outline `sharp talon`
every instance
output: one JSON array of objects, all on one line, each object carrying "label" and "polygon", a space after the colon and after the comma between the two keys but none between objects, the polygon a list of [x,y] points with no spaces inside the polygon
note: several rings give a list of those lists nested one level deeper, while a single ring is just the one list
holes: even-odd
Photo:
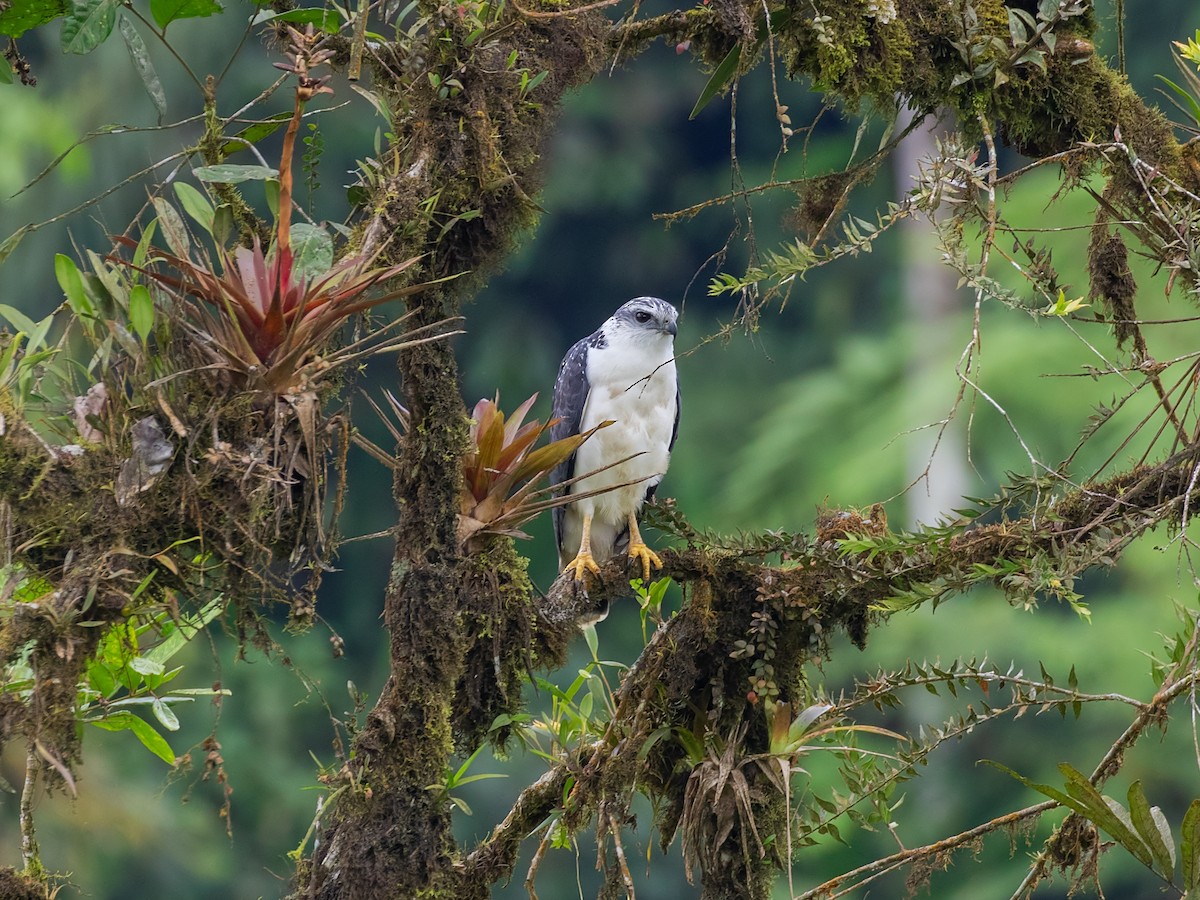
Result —
[{"label": "sharp talon", "polygon": [[563,569],[564,572],[573,571],[575,582],[586,582],[584,572],[589,572],[595,576],[599,576],[601,569],[590,552],[582,551]]},{"label": "sharp talon", "polygon": [[631,544],[628,551],[630,558],[640,562],[642,570],[643,582],[649,584],[651,567],[662,568],[662,561],[645,543],[639,542]]}]

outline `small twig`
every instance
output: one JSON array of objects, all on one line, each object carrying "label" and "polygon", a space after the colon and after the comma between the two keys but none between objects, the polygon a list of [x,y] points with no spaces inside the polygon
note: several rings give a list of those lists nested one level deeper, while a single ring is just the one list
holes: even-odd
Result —
[{"label": "small twig", "polygon": [[32,742],[27,750],[25,779],[20,801],[19,814],[22,860],[25,873],[34,876],[40,876],[44,870],[41,863],[33,814],[33,804],[38,784],[41,761]]},{"label": "small twig", "polygon": [[615,5],[622,0],[596,0],[598,1],[583,6],[570,9],[558,10],[549,12],[526,10],[514,1],[510,4],[522,16],[535,19],[551,19],[574,15]]},{"label": "small twig", "polygon": [[613,840],[615,853],[627,894],[628,900],[636,900],[634,884],[626,859],[620,835],[620,827],[614,814],[609,810],[607,817],[610,832]]},{"label": "small twig", "polygon": [[[1194,690],[1200,673],[1190,670],[1185,677],[1175,682],[1175,678],[1183,669],[1192,667],[1198,636],[1194,630],[1187,647],[1161,688],[1112,745],[1093,771],[1089,780],[1098,790],[1107,780],[1118,772],[1125,755],[1150,724],[1161,719],[1167,706],[1184,692]],[[1050,856],[1048,847],[1051,837],[1038,855],[1021,883],[1009,900],[1022,900],[1047,874]]]},{"label": "small twig", "polygon": [[539,900],[535,888],[535,881],[536,875],[550,843],[551,835],[551,826],[547,824],[544,828],[544,833],[533,856],[523,884],[529,893],[530,900]]},{"label": "small twig", "polygon": [[823,883],[799,896],[794,900],[832,900],[844,896],[886,874],[917,859],[938,855],[969,844],[980,837],[1000,829],[1013,826],[1027,819],[1037,817],[1058,805],[1055,801],[1050,800],[998,817],[959,834],[924,846],[902,851],[872,862]]}]

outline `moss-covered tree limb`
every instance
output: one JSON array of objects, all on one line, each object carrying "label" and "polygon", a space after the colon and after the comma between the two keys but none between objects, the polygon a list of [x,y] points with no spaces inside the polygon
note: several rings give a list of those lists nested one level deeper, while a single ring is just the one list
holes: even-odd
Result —
[{"label": "moss-covered tree limb", "polygon": [[[1127,475],[1123,499],[1099,489],[1065,498],[1055,522],[1002,523],[876,555],[873,563],[839,552],[830,536],[806,549],[803,569],[766,565],[761,554],[698,545],[666,556],[666,572],[689,586],[689,605],[653,642],[624,683],[613,739],[625,742],[616,756],[593,753],[538,783],[488,842],[463,858],[448,837],[448,807],[427,792],[452,744],[471,654],[493,652],[494,629],[528,614],[528,584],[516,577],[495,594],[495,616],[476,618],[479,567],[507,558],[507,550],[471,563],[451,543],[456,472],[464,419],[453,362],[441,350],[420,350],[401,361],[416,426],[402,449],[396,496],[403,517],[385,612],[392,639],[393,674],[356,748],[357,783],[369,786],[332,814],[311,877],[320,898],[351,896],[354,889],[482,897],[480,884],[510,873],[519,840],[513,838],[551,811],[568,768],[576,783],[569,817],[576,828],[607,805],[624,803],[635,785],[665,800],[661,825],[668,837],[679,823],[687,782],[677,745],[661,741],[639,767],[636,752],[656,729],[673,724],[704,693],[708,729],[743,740],[746,754],[762,750],[764,735],[748,695],[754,660],[730,656],[753,611],[781,609],[776,691],[785,698],[797,691],[800,665],[827,635],[840,628],[862,641],[873,604],[920,587],[945,594],[980,580],[978,564],[1045,557],[1073,572],[1115,553],[1150,520],[1177,506],[1187,476],[1185,464]],[[376,186],[374,211],[360,239],[370,250],[386,242],[397,257],[428,252],[428,274],[483,273],[506,253],[516,231],[533,219],[538,153],[564,89],[592,77],[603,54],[629,56],[658,36],[691,41],[692,50],[713,66],[740,45],[743,69],[757,62],[759,4],[723,2],[620,26],[605,37],[590,14],[517,17],[490,59],[467,50],[455,23],[430,6],[439,34],[427,54],[442,53],[463,87],[456,97],[441,96],[423,79],[396,85],[396,172]],[[1022,152],[1044,155],[1119,129],[1139,153],[1186,178],[1180,151],[1167,123],[1087,50],[1092,16],[1055,23],[1064,50],[1047,58],[1044,70],[995,49],[1009,39],[1006,9],[998,2],[980,3],[978,25],[972,33],[943,4],[913,0],[888,22],[848,7],[819,29],[802,14],[782,18],[771,38],[793,76],[810,75],[851,106],[866,102],[889,107],[900,96],[921,109],[952,108],[970,130],[982,115]],[[523,66],[552,73],[534,111],[514,99],[514,86],[497,83],[493,63],[513,52]],[[542,617],[529,628],[561,647],[572,628],[568,614],[577,598],[551,593]],[[760,863],[741,861],[713,875],[713,897],[741,886],[761,895]],[[958,79],[967,66],[955,46],[965,40],[989,47],[990,77]],[[625,575],[617,566],[603,573],[608,584],[623,586]],[[457,294],[446,293],[438,314],[455,314]],[[445,232],[441,223],[477,211]],[[1072,524],[1061,522],[1064,507],[1078,513]],[[491,623],[463,634],[463,622]],[[425,210],[436,194],[437,220]],[[761,803],[755,813],[770,815],[771,803]]]},{"label": "moss-covered tree limb", "polygon": [[[824,631],[843,631],[860,640],[867,619],[887,609],[883,602],[898,595],[911,595],[915,586],[930,586],[939,600],[994,578],[980,567],[1016,562],[1019,571],[1032,575],[1031,564],[1053,561],[1062,578],[1073,578],[1095,565],[1113,566],[1126,546],[1148,530],[1164,525],[1179,528],[1200,510],[1200,447],[1191,446],[1152,466],[1141,466],[1098,483],[1075,486],[1064,480],[1057,489],[1048,487],[1033,512],[1011,518],[1012,509],[1005,509],[1003,521],[974,525],[965,520],[958,525],[893,536],[875,509],[870,512],[825,510],[818,522],[815,542],[803,536],[768,537],[738,546],[713,546],[714,539],[694,532],[670,502],[653,515],[658,524],[688,542],[688,548],[663,550],[663,574],[683,583],[704,583],[717,595],[757,590],[764,578],[819,605],[814,621]],[[598,583],[585,601],[569,579],[559,578],[548,594],[546,603],[555,609],[618,599],[628,593],[625,559],[613,559],[603,569]],[[803,564],[770,565],[764,559],[781,552]],[[1026,588],[1013,586],[1011,580],[1000,588],[1018,596]]]},{"label": "moss-covered tree limb", "polygon": [[[763,690],[789,701],[801,694],[801,666],[838,629],[862,641],[880,603],[940,598],[992,577],[1010,592],[1047,588],[1115,558],[1132,537],[1190,509],[1196,469],[1192,450],[1093,487],[1065,491],[1050,511],[989,525],[899,538],[855,513],[820,524],[816,540],[765,541],[753,547],[722,546],[676,527],[690,546],[664,555],[665,571],[688,587],[687,608],[660,631],[622,684],[611,733],[532,787],[489,840],[465,856],[450,837],[450,805],[435,789],[451,750],[479,744],[495,714],[520,704],[516,681],[527,661],[548,666],[563,655],[578,598],[559,587],[539,609],[521,561],[507,540],[467,555],[454,539],[460,463],[467,425],[453,354],[446,345],[424,345],[402,352],[400,365],[414,426],[401,447],[394,488],[400,522],[383,616],[390,637],[391,674],[346,766],[346,789],[326,818],[317,854],[298,878],[298,895],[331,898],[370,896],[485,897],[490,883],[510,873],[522,834],[556,808],[568,775],[576,783],[563,819],[574,829],[599,815],[605,828],[619,827],[635,788],[661,799],[659,825],[666,840],[683,824],[711,897],[765,896],[773,860],[755,849],[755,818],[779,816],[779,799],[756,782],[729,835],[733,854],[704,837],[719,831],[684,808],[705,809],[702,766],[726,764],[723,756],[685,766],[680,744],[661,740],[640,755],[661,728],[681,727],[719,736],[736,766],[762,752],[767,735],[755,701]],[[390,259],[424,258],[413,278],[466,276],[426,295],[416,313],[426,324],[457,314],[462,297],[496,268],[536,217],[542,150],[565,91],[592,78],[610,58],[628,59],[659,36],[684,43],[710,68],[732,57],[738,74],[761,62],[767,40],[792,77],[809,77],[850,108],[908,102],[920,111],[948,108],[970,134],[982,120],[1021,151],[1038,157],[1118,134],[1136,155],[1193,190],[1198,182],[1195,145],[1180,146],[1167,121],[1089,50],[1095,15],[1056,15],[1034,34],[1055,34],[1056,46],[1037,63],[1011,41],[1007,6],[996,0],[961,7],[934,0],[897,0],[895,17],[867,13],[860,4],[829,4],[827,19],[786,4],[715,0],[703,7],[613,26],[595,10],[508,8],[492,41],[476,42],[457,9],[422,3],[429,26],[407,42],[375,48],[376,86],[394,113],[396,140],[370,189],[370,210],[355,244]],[[62,654],[58,621],[93,602],[119,620],[121,603],[172,543],[199,535],[234,560],[244,540],[266,567],[279,549],[243,524],[263,521],[265,497],[279,502],[274,521],[294,536],[305,517],[267,490],[250,508],[235,457],[271,434],[280,443],[278,410],[248,397],[228,399],[216,413],[180,414],[187,457],[123,513],[103,490],[130,457],[127,421],[112,424],[107,448],[62,460],[14,430],[0,439],[0,498],[12,511],[12,556],[54,580],[62,610],[23,610],[0,633],[7,655],[34,639],[45,657],[73,660],[76,670],[55,672],[60,694],[47,696],[62,725],[87,646]],[[1123,167],[1106,164],[1109,202],[1126,217],[1148,213],[1144,186]],[[775,667],[767,684],[746,631],[754,616],[771,624]],[[613,563],[591,598],[624,591],[626,572]],[[549,73],[534,95],[526,96],[518,73]],[[848,553],[840,542],[856,533],[871,547]],[[787,553],[804,566],[767,563],[769,553]],[[68,763],[74,751],[65,731],[57,751]],[[23,727],[6,706],[4,725]]]},{"label": "moss-covered tree limb", "polygon": [[[391,639],[392,674],[353,749],[354,791],[334,809],[308,873],[302,873],[301,897],[415,896],[486,897],[489,883],[464,881],[455,866],[449,802],[429,787],[440,782],[455,743],[478,744],[497,712],[517,705],[534,616],[530,583],[509,541],[496,541],[480,554],[466,556],[457,542],[461,459],[466,449],[467,424],[452,347],[432,344],[400,354],[400,369],[413,423],[399,451],[394,490],[400,520],[383,617]],[[461,88],[452,96],[437,91],[422,77],[395,95],[396,118],[408,126],[394,147],[396,173],[379,184],[377,211],[364,229],[362,243],[400,258],[424,252],[428,273],[435,278],[477,272],[497,264],[535,213],[531,198],[540,185],[540,152],[562,93],[591,74],[599,62],[600,20],[587,15],[546,25],[513,21],[499,41],[477,50],[467,45],[467,26],[433,8],[435,19],[424,54],[451,62]],[[438,319],[454,314],[470,277],[423,296],[416,315]],[[521,97],[517,81],[503,76],[510,53],[524,67],[550,72],[537,103]]]},{"label": "moss-covered tree limb", "polygon": [[[669,741],[652,743],[651,737],[673,729],[694,729],[698,710],[709,712],[705,728],[734,730],[739,716],[745,728],[763,717],[749,696],[754,690],[750,664],[737,647],[747,639],[754,614],[774,616],[778,629],[775,642],[794,651],[775,655],[777,679],[783,694],[803,663],[821,654],[833,634],[845,633],[861,644],[868,620],[882,623],[888,599],[912,592],[915,584],[934,586],[941,599],[990,579],[986,570],[1003,567],[1008,577],[1020,573],[1044,578],[1047,559],[1058,565],[1057,577],[1067,581],[1094,565],[1113,565],[1123,547],[1148,529],[1195,514],[1198,451],[1191,447],[1156,466],[1125,473],[1102,483],[1064,490],[1047,512],[992,524],[904,536],[907,551],[845,550],[840,541],[855,535],[890,545],[881,521],[851,511],[823,513],[817,544],[786,537],[774,546],[715,549],[667,505],[659,521],[689,541],[686,549],[662,551],[663,572],[685,586],[689,603],[658,629],[616,693],[616,712],[604,739],[580,748],[520,795],[511,814],[462,862],[469,878],[509,878],[521,839],[547,818],[558,814],[577,825],[596,815],[605,802],[641,788],[656,801],[665,844],[673,834],[688,778],[679,776],[680,748]],[[618,558],[607,563],[589,601],[583,601],[570,577],[559,579],[546,599],[559,622],[562,609],[581,602],[588,611],[601,598],[628,602],[626,561]],[[751,730],[741,754],[763,753],[762,737]],[[797,562],[782,566],[764,560],[779,551],[791,554]],[[575,783],[564,809],[561,788],[569,776]],[[742,896],[718,891],[705,896]],[[1011,594],[1012,583],[999,585]]]}]

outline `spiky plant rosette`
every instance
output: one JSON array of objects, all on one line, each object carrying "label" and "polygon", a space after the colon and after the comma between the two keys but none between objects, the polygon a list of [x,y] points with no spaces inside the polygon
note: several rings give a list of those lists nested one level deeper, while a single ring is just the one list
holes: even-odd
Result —
[{"label": "spiky plant rosette", "polygon": [[[462,461],[463,485],[459,496],[458,535],[460,546],[467,552],[480,550],[489,536],[530,537],[520,527],[545,511],[613,488],[561,496],[552,495],[593,473],[587,473],[557,485],[543,485],[553,469],[572,455],[581,444],[612,421],[603,422],[595,428],[537,447],[538,440],[559,420],[524,421],[538,396],[535,392],[508,416],[499,408],[499,397],[479,400],[472,409],[468,450]],[[391,393],[387,393],[388,413],[368,397],[394,438],[399,442],[409,427],[409,413]],[[395,458],[365,438],[356,435],[356,442],[387,466],[395,467]]]},{"label": "spiky plant rosette", "polygon": [[[214,235],[217,212],[196,190],[188,193],[190,212],[214,237],[216,266],[205,250],[193,246],[182,218],[164,199],[156,198],[157,222],[169,249],[151,247],[146,259],[165,268],[143,267],[117,259],[180,297],[182,318],[193,339],[213,357],[213,364],[234,370],[247,378],[247,386],[283,396],[308,391],[321,375],[371,353],[398,349],[431,334],[395,334],[407,317],[400,318],[347,347],[330,350],[333,338],[350,318],[383,303],[420,292],[428,283],[410,284],[373,297],[367,295],[380,284],[399,277],[419,261],[418,256],[390,266],[375,266],[379,253],[350,255],[331,265],[319,264],[324,257],[332,258],[332,240],[325,230],[309,225],[299,253],[293,243],[293,154],[305,104],[318,94],[331,93],[326,77],[314,77],[311,72],[332,57],[310,25],[304,33],[288,27],[287,62],[274,65],[296,76],[294,111],[284,136],[279,169],[279,200],[272,245],[265,250],[257,233],[230,250]],[[206,167],[203,176],[210,182],[221,182],[220,167]],[[128,247],[138,247],[132,239],[124,236],[116,240]],[[324,252],[310,252],[315,245]]]},{"label": "spiky plant rosette", "polygon": [[[417,293],[428,284],[413,284],[372,297],[367,295],[380,283],[396,277],[419,261],[417,257],[389,267],[374,266],[371,258],[359,255],[346,257],[321,274],[309,275],[300,267],[290,246],[277,244],[266,252],[256,236],[249,247],[216,248],[217,267],[204,259],[156,248],[150,250],[150,260],[167,265],[167,271],[139,268],[150,280],[181,295],[181,319],[194,342],[211,356],[213,364],[222,365],[246,377],[249,387],[262,389],[281,396],[313,388],[321,375],[367,355],[399,348],[431,335],[409,332],[395,335],[411,314],[400,317],[362,340],[334,349],[332,339],[351,317],[391,300]],[[134,244],[125,237],[121,243]]]}]

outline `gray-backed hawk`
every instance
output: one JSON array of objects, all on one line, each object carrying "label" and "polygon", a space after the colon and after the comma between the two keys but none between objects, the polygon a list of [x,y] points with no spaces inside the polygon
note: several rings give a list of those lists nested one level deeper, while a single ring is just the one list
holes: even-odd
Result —
[{"label": "gray-backed hawk", "polygon": [[678,429],[680,401],[672,341],[677,332],[677,310],[659,298],[640,297],[623,304],[597,331],[573,345],[564,357],[555,384],[552,415],[559,420],[550,431],[554,440],[586,431],[610,419],[613,424],[599,430],[551,473],[552,485],[586,475],[566,488],[567,494],[582,494],[615,485],[621,486],[553,509],[553,520],[561,570],[574,572],[575,581],[583,581],[585,572],[599,574],[600,564],[624,551],[640,563],[642,578],[649,581],[651,566],[662,567],[660,558],[643,542],[636,517],[665,474]]}]

